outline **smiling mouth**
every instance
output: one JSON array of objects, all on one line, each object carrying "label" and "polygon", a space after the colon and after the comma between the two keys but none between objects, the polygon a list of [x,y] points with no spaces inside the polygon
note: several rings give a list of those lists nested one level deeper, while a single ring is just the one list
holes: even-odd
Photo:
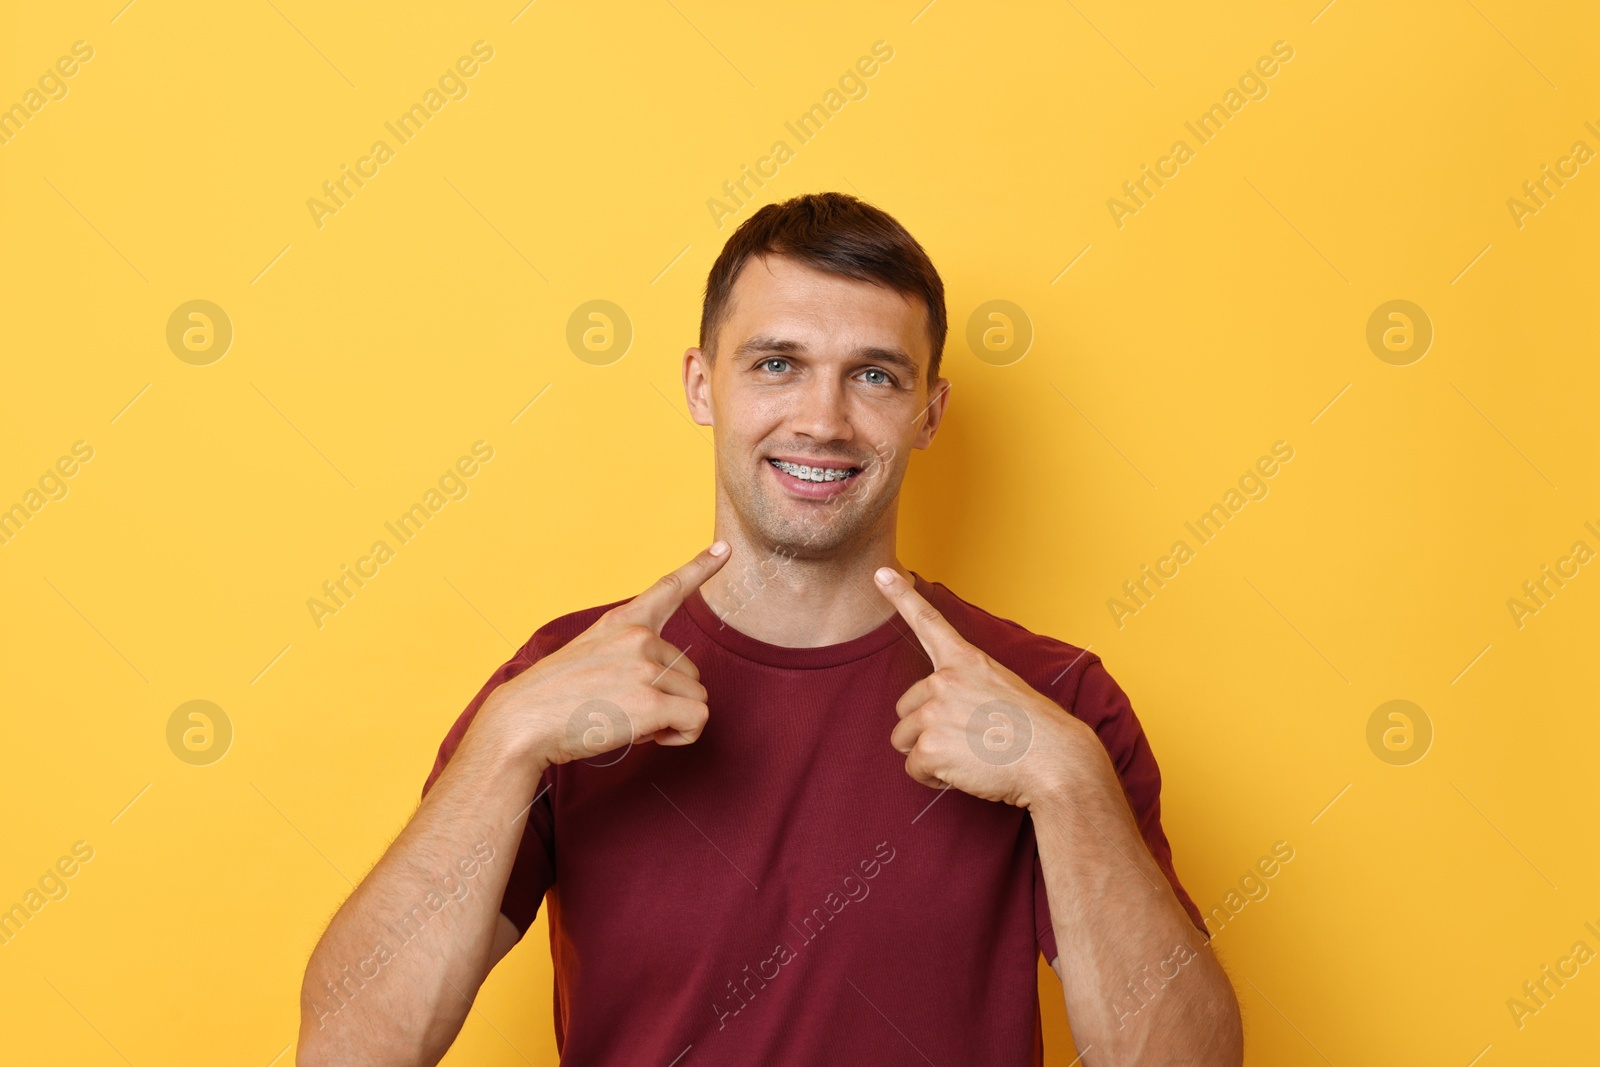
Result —
[{"label": "smiling mouth", "polygon": [[861,473],[861,467],[833,467],[811,466],[773,459],[767,461],[778,470],[800,480],[821,483],[847,480]]}]

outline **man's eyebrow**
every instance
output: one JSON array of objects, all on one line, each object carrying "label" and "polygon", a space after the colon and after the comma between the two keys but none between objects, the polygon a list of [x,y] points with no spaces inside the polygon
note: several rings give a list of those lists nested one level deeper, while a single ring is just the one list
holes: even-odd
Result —
[{"label": "man's eyebrow", "polygon": [[[804,354],[807,348],[802,342],[766,336],[757,336],[748,339],[739,345],[733,353],[737,356],[759,354]],[[921,372],[915,360],[901,349],[876,346],[865,346],[855,350],[853,355],[859,358],[898,367],[911,377]]]},{"label": "man's eyebrow", "polygon": [[735,349],[735,355],[775,352],[784,353],[796,353],[805,351],[805,347],[801,342],[764,336],[756,336],[746,340]]}]

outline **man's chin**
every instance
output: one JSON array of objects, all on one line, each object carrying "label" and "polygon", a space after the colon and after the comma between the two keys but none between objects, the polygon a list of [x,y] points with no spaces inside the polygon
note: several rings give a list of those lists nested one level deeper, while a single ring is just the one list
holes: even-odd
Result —
[{"label": "man's chin", "polygon": [[771,540],[773,555],[795,560],[810,561],[820,561],[837,559],[850,554],[851,546],[849,541],[830,541],[782,540]]},{"label": "man's chin", "polygon": [[867,539],[872,523],[858,513],[849,515],[832,515],[824,521],[810,523],[805,520],[765,524],[757,531],[775,554],[780,553],[789,558],[803,560],[829,560],[848,556]]}]

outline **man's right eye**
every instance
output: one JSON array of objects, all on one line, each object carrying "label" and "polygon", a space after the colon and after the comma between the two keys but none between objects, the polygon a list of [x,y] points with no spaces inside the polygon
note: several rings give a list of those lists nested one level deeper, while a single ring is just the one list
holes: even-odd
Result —
[{"label": "man's right eye", "polygon": [[[771,357],[762,361],[762,366],[766,369],[775,373],[780,373],[786,368],[788,361],[780,357]],[[772,364],[780,364],[775,369]]]}]

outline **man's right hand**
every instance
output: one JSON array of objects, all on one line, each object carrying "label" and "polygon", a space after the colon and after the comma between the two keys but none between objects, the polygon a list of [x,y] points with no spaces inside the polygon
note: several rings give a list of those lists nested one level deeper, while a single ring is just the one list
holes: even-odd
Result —
[{"label": "man's right hand", "polygon": [[707,693],[699,680],[699,670],[686,654],[661,637],[661,630],[686,598],[721,568],[729,556],[728,546],[720,540],[631,600],[608,611],[577,637],[493,691],[483,704],[463,740],[465,746],[476,732],[480,742],[492,737],[532,751],[542,766],[592,758],[622,747],[651,740],[664,745],[684,745],[696,740],[708,719]]}]

